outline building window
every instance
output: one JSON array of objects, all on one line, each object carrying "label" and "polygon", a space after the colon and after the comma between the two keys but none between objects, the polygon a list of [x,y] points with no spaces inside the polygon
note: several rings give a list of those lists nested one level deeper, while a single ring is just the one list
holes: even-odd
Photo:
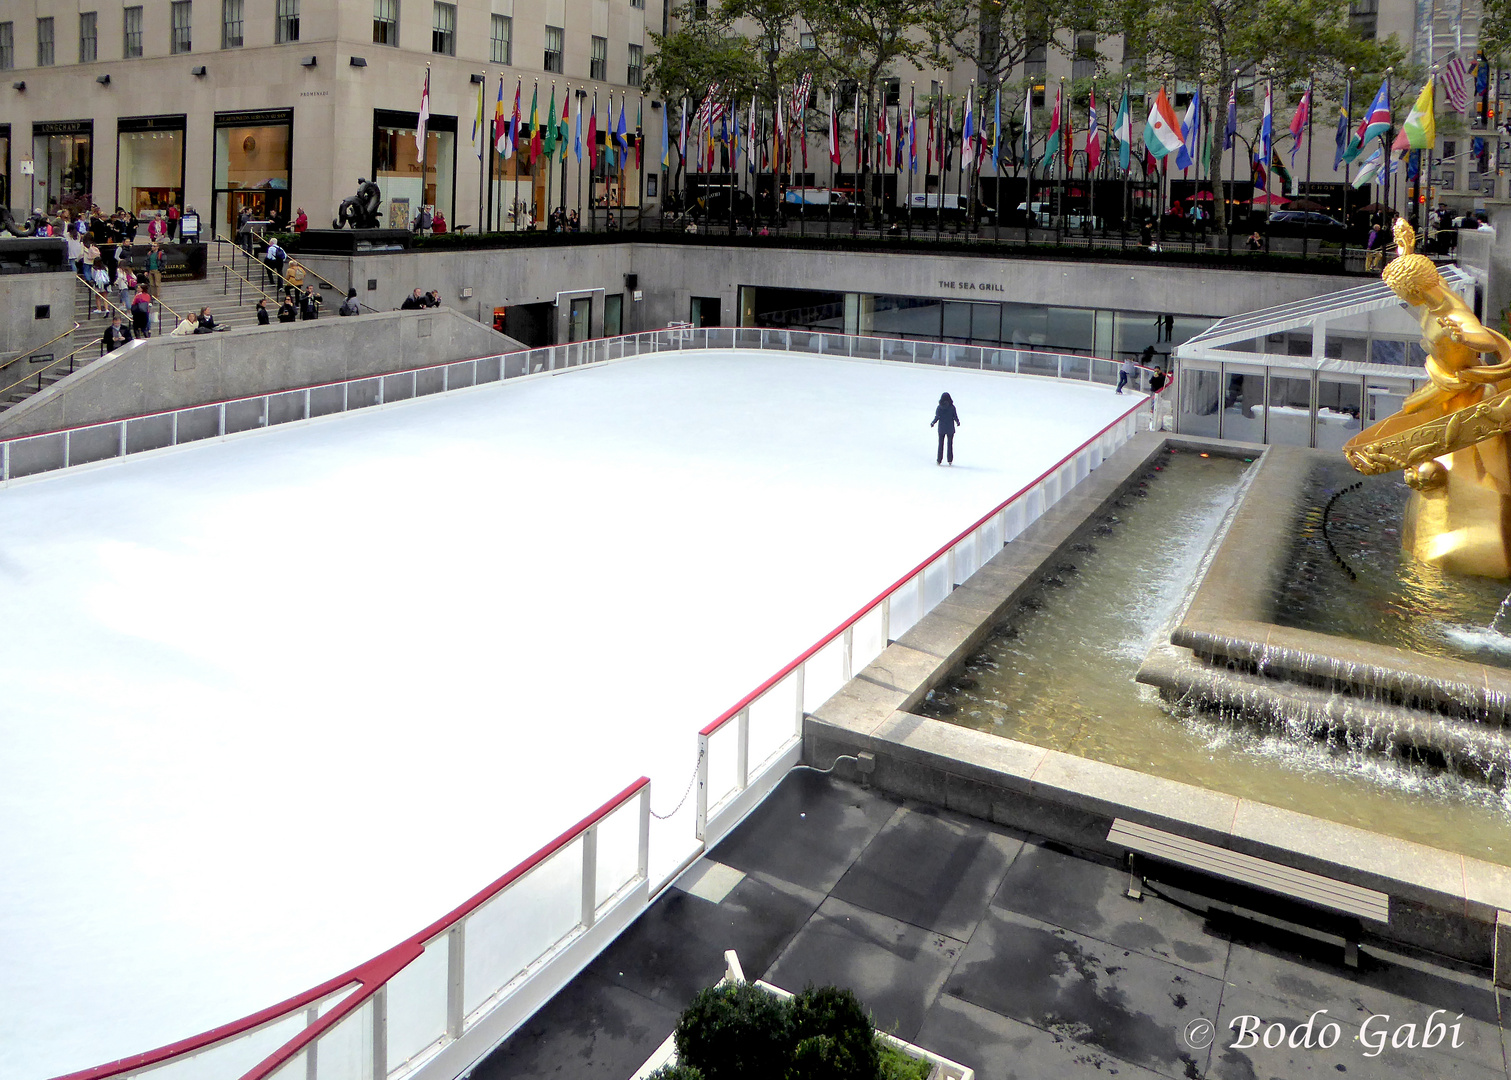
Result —
[{"label": "building window", "polygon": [[173,55],[192,52],[191,22],[192,18],[192,0],[174,0],[171,6],[171,30],[170,51]]},{"label": "building window", "polygon": [[695,21],[706,19],[708,15],[708,5],[707,0],[693,0],[692,5],[693,17]]},{"label": "building window", "polygon": [[37,19],[37,66],[50,66],[54,64],[54,46],[55,42],[54,33],[54,19],[50,17]]},{"label": "building window", "polygon": [[546,26],[545,34],[544,70],[548,72],[561,73],[563,69],[564,33],[562,28]]},{"label": "building window", "polygon": [[630,0],[630,6],[633,8],[638,8],[643,9],[645,5],[645,0]]},{"label": "building window", "polygon": [[1447,158],[1457,157],[1456,140],[1444,140],[1442,144],[1442,156]]},{"label": "building window", "polygon": [[492,63],[506,65],[512,64],[512,17],[495,14],[491,18],[491,40],[490,55]]},{"label": "building window", "polygon": [[12,70],[14,66],[14,25],[12,21],[0,22],[0,70]]},{"label": "building window", "polygon": [[241,48],[243,44],[243,12],[244,0],[223,0],[222,19],[222,49]]},{"label": "building window", "polygon": [[1072,80],[1083,80],[1093,78],[1097,71],[1097,36],[1093,33],[1076,33],[1072,69]]},{"label": "building window", "polygon": [[456,8],[454,4],[435,2],[433,8],[432,53],[450,56],[455,56]]},{"label": "building window", "polygon": [[1377,35],[1379,0],[1349,0],[1349,18],[1350,28],[1362,38],[1373,40]]},{"label": "building window", "polygon": [[807,51],[811,51],[816,50],[816,35],[811,32],[802,32],[800,35],[800,49]]},{"label": "building window", "polygon": [[277,0],[276,10],[275,43],[288,43],[300,41],[300,13],[299,0]]},{"label": "building window", "polygon": [[602,37],[594,36],[591,39],[590,78],[599,81],[607,81],[607,39]]},{"label": "building window", "polygon": [[123,33],[123,58],[140,58],[143,54],[142,27],[142,18],[143,8],[138,5],[124,8]]},{"label": "building window", "polygon": [[79,63],[92,63],[98,60],[98,39],[97,12],[86,12],[80,14],[79,47]]},{"label": "building window", "polygon": [[399,0],[374,0],[373,31],[373,42],[377,44],[397,47],[399,43],[398,25],[399,19]]},{"label": "building window", "polygon": [[643,46],[631,44],[628,47],[628,63],[626,85],[633,87],[641,87],[643,80]]},{"label": "building window", "polygon": [[1024,75],[1036,81],[1041,81],[1045,79],[1047,74],[1047,44],[1039,44],[1028,49],[1024,62]]}]

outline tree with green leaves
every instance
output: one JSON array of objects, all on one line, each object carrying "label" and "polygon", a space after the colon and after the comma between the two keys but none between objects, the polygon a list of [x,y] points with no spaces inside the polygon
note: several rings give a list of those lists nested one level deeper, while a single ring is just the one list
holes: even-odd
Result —
[{"label": "tree with green leaves", "polygon": [[[1332,0],[1134,0],[1114,0],[1108,14],[1124,32],[1128,55],[1140,57],[1132,66],[1134,73],[1154,82],[1172,78],[1201,83],[1214,105],[1213,129],[1220,139],[1229,92],[1236,80],[1268,76],[1278,85],[1296,85],[1315,78],[1320,94],[1336,97],[1350,66],[1364,73],[1379,73],[1403,60],[1404,52],[1394,38],[1382,42],[1360,38],[1348,25],[1347,6]],[[1222,192],[1222,154],[1213,146],[1210,177],[1215,192]],[[1226,201],[1220,197],[1215,200],[1215,225],[1220,232],[1226,229]],[[1141,120],[1135,120],[1135,131],[1142,130]]]}]

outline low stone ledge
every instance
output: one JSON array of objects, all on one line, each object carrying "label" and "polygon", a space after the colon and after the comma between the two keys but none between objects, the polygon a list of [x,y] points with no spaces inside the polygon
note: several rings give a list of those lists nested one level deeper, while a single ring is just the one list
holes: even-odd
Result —
[{"label": "low stone ledge", "polygon": [[937,655],[917,650],[898,642],[888,646],[879,657],[860,672],[859,677],[904,694],[910,694],[918,685],[930,681],[940,667],[945,666],[947,662]]},{"label": "low stone ledge", "polygon": [[888,716],[902,705],[905,695],[899,691],[864,679],[853,678],[809,715],[839,729],[867,736]]}]

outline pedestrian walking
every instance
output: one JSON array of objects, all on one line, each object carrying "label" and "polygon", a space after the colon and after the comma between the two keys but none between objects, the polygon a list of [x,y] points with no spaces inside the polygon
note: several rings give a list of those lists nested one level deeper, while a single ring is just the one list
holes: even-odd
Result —
[{"label": "pedestrian walking", "polygon": [[155,297],[161,297],[162,281],[162,273],[164,269],[166,257],[157,243],[152,243],[145,261],[145,274],[148,285],[148,291]]},{"label": "pedestrian walking", "polygon": [[176,204],[170,204],[167,210],[167,214],[166,235],[169,242],[173,242],[177,239],[179,222],[181,215],[180,211]]},{"label": "pedestrian walking", "polygon": [[264,255],[264,259],[268,284],[275,284],[282,280],[284,275],[284,263],[286,256],[284,249],[279,245],[276,239],[270,239]]},{"label": "pedestrian walking", "polygon": [[138,282],[138,288],[131,300],[130,307],[133,336],[140,338],[146,338],[150,336],[149,332],[152,298],[147,290],[145,282]]},{"label": "pedestrian walking", "polygon": [[953,466],[953,437],[956,430],[961,423],[958,413],[949,393],[941,394],[931,426],[938,426],[938,444],[936,456],[936,464],[944,464],[947,460],[949,465]]},{"label": "pedestrian walking", "polygon": [[360,312],[360,307],[355,289],[349,289],[346,297],[338,311],[338,316],[357,316]]}]

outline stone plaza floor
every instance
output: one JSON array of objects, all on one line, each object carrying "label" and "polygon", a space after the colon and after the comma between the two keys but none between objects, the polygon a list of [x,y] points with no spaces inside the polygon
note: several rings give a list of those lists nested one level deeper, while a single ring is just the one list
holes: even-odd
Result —
[{"label": "stone plaza floor", "polygon": [[[474,1080],[562,1077],[626,1080],[668,1035],[691,996],[723,975],[725,949],[736,949],[746,975],[792,990],[830,983],[854,989],[882,1028],[968,1066],[983,1080],[1098,1077],[1148,1078],[1449,1077],[1508,1080],[1506,1016],[1511,1014],[1511,994],[1494,991],[1488,973],[1440,958],[1363,946],[1357,971],[1343,966],[1341,947],[1229,915],[1201,895],[1150,880],[1142,903],[1126,898],[1127,873],[1108,859],[991,824],[882,794],[811,771],[798,770],[559,994],[470,1073]],[[1316,1011],[1308,1047],[1304,1025]]]}]

